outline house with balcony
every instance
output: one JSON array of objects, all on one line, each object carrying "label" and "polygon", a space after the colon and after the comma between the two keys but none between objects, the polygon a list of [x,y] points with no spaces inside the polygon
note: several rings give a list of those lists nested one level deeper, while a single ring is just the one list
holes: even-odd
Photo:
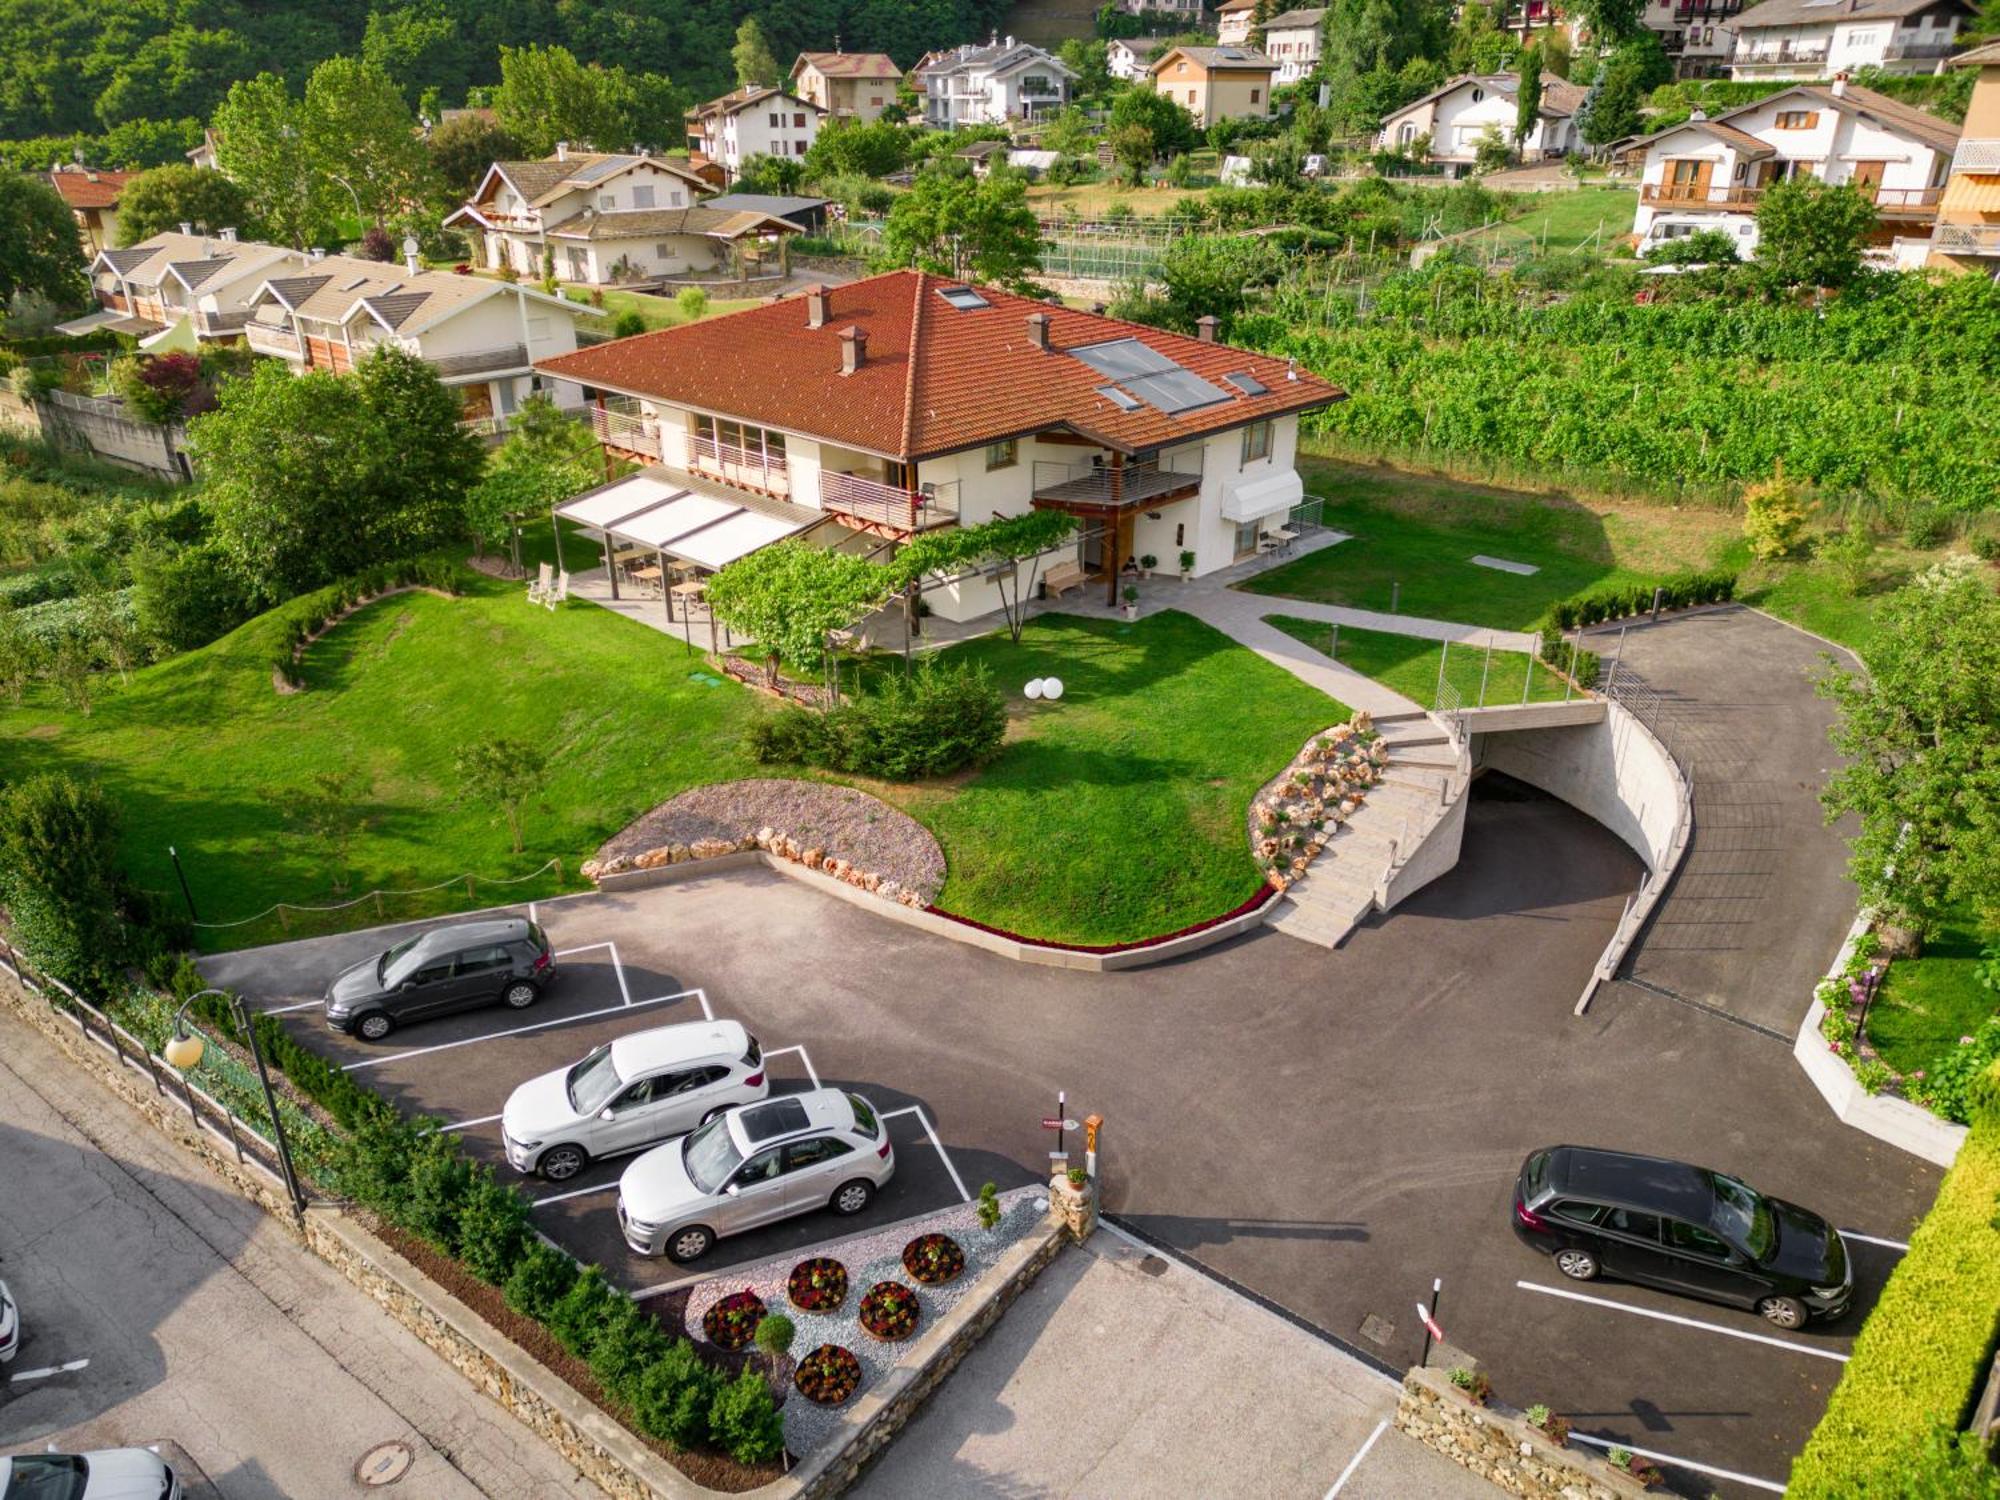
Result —
[{"label": "house with balcony", "polygon": [[1960,26],[1976,13],[1969,0],[1766,0],[1743,11],[1733,22],[1734,46],[1728,60],[1732,81],[1813,81],[1871,66],[1892,73],[1936,73],[1953,49]]},{"label": "house with balcony", "polygon": [[866,124],[879,118],[883,110],[894,102],[903,75],[890,56],[880,53],[833,52],[801,52],[789,74],[792,94],[817,105],[830,118],[850,118]]},{"label": "house with balcony", "polygon": [[1952,158],[1928,248],[1927,264],[1944,269],[2000,277],[2000,41],[1990,41],[1954,57],[1947,66],[1977,70],[1959,141]]},{"label": "house with balcony", "polygon": [[721,167],[729,184],[738,181],[745,163],[757,155],[796,159],[806,156],[827,113],[820,105],[800,96],[772,86],[749,85],[689,110],[686,116],[689,149]]},{"label": "house with balcony", "polygon": [[1226,46],[1248,46],[1258,0],[1224,0],[1216,8],[1218,44]]},{"label": "house with balcony", "polygon": [[89,270],[99,311],[60,325],[60,330],[77,336],[103,327],[133,335],[145,346],[173,342],[183,347],[195,341],[229,341],[241,336],[252,299],[267,278],[304,265],[306,254],[283,247],[239,240],[234,229],[198,234],[190,224],[182,224],[178,232],[163,232],[130,247],[103,249],[95,257]]},{"label": "house with balcony", "polygon": [[1106,48],[1106,67],[1111,77],[1126,82],[1137,82],[1146,78],[1151,62],[1163,45],[1159,40],[1150,38],[1119,38],[1108,42]]},{"label": "house with balcony", "polygon": [[1961,137],[1957,126],[1837,77],[1830,85],[1799,84],[1750,105],[1705,118],[1700,116],[1632,143],[1629,154],[1643,159],[1634,232],[1639,249],[1709,228],[1732,234],[1744,259],[1755,257],[1757,206],[1771,183],[1803,175],[1859,186],[1874,199],[1879,220],[1875,238],[1880,251],[1901,263],[1923,257],[1915,249],[1936,219],[1950,162]]},{"label": "house with balcony", "polygon": [[1285,11],[1272,17],[1265,25],[1263,52],[1278,65],[1274,81],[1278,86],[1299,82],[1311,74],[1318,64],[1325,8],[1305,8]]},{"label": "house with balcony", "polygon": [[916,72],[917,83],[924,95],[924,121],[934,129],[954,129],[964,125],[1005,124],[1015,120],[1032,121],[1055,115],[1068,103],[1076,75],[1051,53],[1008,36],[983,45],[969,44],[926,58]]},{"label": "house with balcony", "polygon": [[[496,279],[423,269],[413,255],[402,265],[314,252],[298,267],[264,280],[252,298],[243,333],[251,351],[285,360],[295,373],[317,370],[346,373],[380,347],[395,347],[425,360],[460,397],[464,420],[490,431],[501,431],[524,397],[542,387],[533,362],[576,349],[576,319],[592,315],[589,307]],[[574,394],[557,391],[557,401],[574,400]]]},{"label": "house with balcony", "polygon": [[1734,24],[1744,0],[1647,0],[1640,21],[1658,36],[1679,80],[1718,76],[1726,69],[1734,44]]},{"label": "house with balcony", "polygon": [[510,269],[522,277],[539,278],[546,266],[564,280],[596,285],[708,269],[733,263],[739,239],[758,230],[696,207],[709,188],[696,173],[677,163],[642,154],[617,155],[577,151],[563,143],[545,160],[494,161],[469,199],[443,222],[466,233],[473,242],[472,261],[488,270]]},{"label": "house with balcony", "polygon": [[[1076,565],[1112,600],[1127,561],[1151,554],[1171,569],[1185,550],[1204,574],[1254,554],[1303,497],[1294,463],[1300,415],[1344,399],[1340,390],[1284,361],[1215,343],[1212,319],[1192,338],[911,270],[901,270],[538,361],[541,376],[575,388],[610,456],[646,464],[650,488],[626,501],[585,496],[562,512],[604,535],[610,555],[640,559],[623,586],[668,579],[677,565],[705,572],[784,535],[881,556],[923,532],[1044,508],[1075,514],[1081,531],[1047,562]],[[992,579],[968,576],[926,592],[932,611],[951,620],[973,619],[999,607]]]},{"label": "house with balcony", "polygon": [[1223,118],[1262,118],[1271,114],[1270,94],[1279,65],[1263,53],[1246,46],[1175,46],[1155,59],[1148,70],[1155,90],[1186,107],[1203,130]]},{"label": "house with balcony", "polygon": [[1587,91],[1581,86],[1546,72],[1541,75],[1542,93],[1536,124],[1525,140],[1516,140],[1519,77],[1511,74],[1462,75],[1385,117],[1378,140],[1382,148],[1407,151],[1425,137],[1430,143],[1426,160],[1442,167],[1449,176],[1466,176],[1474,167],[1480,142],[1492,132],[1517,152],[1523,161],[1545,161],[1568,155],[1581,147],[1574,116]]},{"label": "house with balcony", "polygon": [[135,171],[108,171],[89,168],[79,162],[57,165],[43,176],[69,208],[76,223],[86,257],[117,244],[117,221],[119,204],[124,186],[140,174]]}]

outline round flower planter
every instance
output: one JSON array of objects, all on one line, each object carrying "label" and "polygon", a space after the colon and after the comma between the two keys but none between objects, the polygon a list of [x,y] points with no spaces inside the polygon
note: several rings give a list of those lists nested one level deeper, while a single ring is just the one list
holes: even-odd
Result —
[{"label": "round flower planter", "polygon": [[865,1331],[875,1338],[887,1342],[897,1342],[908,1338],[916,1332],[921,1316],[916,1291],[896,1281],[881,1281],[871,1287],[860,1302],[858,1320]]},{"label": "round flower planter", "polygon": [[943,1233],[927,1233],[912,1240],[903,1248],[901,1260],[905,1270],[920,1283],[928,1285],[941,1285],[951,1282],[963,1273],[966,1264],[964,1252],[955,1240]]},{"label": "round flower planter", "polygon": [[827,1312],[838,1308],[844,1300],[848,1289],[848,1274],[841,1262],[830,1257],[811,1257],[797,1264],[788,1276],[787,1297],[795,1307],[808,1312]]},{"label": "round flower planter", "polygon": [[705,1337],[719,1348],[730,1351],[742,1350],[751,1343],[758,1325],[766,1314],[765,1304],[754,1292],[746,1290],[724,1296],[707,1309],[702,1316],[702,1326]]},{"label": "round flower planter", "polygon": [[860,1384],[862,1372],[858,1358],[846,1348],[832,1344],[825,1344],[813,1350],[799,1362],[793,1377],[793,1385],[809,1400],[821,1406],[838,1406],[850,1398]]}]

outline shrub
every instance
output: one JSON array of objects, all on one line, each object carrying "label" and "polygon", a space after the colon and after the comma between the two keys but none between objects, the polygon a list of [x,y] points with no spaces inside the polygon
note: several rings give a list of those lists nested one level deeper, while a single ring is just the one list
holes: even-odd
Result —
[{"label": "shrub", "polygon": [[996,1184],[990,1181],[982,1185],[976,1203],[977,1213],[982,1227],[990,1230],[998,1226],[1001,1220],[1003,1211],[998,1199]]},{"label": "shrub", "polygon": [[504,1285],[520,1262],[528,1244],[534,1242],[528,1202],[518,1191],[495,1180],[490,1170],[479,1170],[472,1181],[458,1218],[459,1256],[470,1272],[491,1284]]},{"label": "shrub", "polygon": [[640,1374],[626,1402],[641,1430],[679,1449],[691,1449],[709,1442],[711,1435],[711,1414],[724,1384],[715,1371],[701,1362],[689,1341],[678,1340]]},{"label": "shrub", "polygon": [[412,1162],[405,1185],[400,1223],[407,1229],[448,1255],[459,1253],[462,1216],[470,1200],[474,1184],[473,1166],[460,1155],[450,1138],[434,1134],[420,1139],[420,1151]]},{"label": "shrub", "polygon": [[663,1359],[673,1341],[658,1323],[629,1298],[616,1293],[596,1332],[589,1359],[592,1374],[607,1391],[628,1404],[639,1389],[640,1377]]},{"label": "shrub", "polygon": [[1934,507],[1919,507],[1912,510],[1905,520],[1904,539],[1907,545],[1916,550],[1933,550],[1943,546],[1951,537],[1951,521],[1948,515]]},{"label": "shrub", "polygon": [[792,1319],[783,1313],[772,1313],[760,1321],[754,1336],[757,1347],[774,1356],[786,1354],[795,1339],[796,1329]]},{"label": "shrub", "polygon": [[2000,534],[1981,532],[1973,535],[1970,539],[1969,544],[1972,554],[1981,560],[1990,562],[2000,560]]},{"label": "shrub", "polygon": [[1754,556],[1761,560],[1771,560],[1787,556],[1797,547],[1808,517],[1809,507],[1797,484],[1786,478],[1780,465],[1771,478],[1747,486],[1743,492],[1744,516],[1742,529]]},{"label": "shrub", "polygon": [[723,1387],[714,1400],[710,1413],[711,1439],[740,1463],[755,1464],[771,1460],[784,1451],[783,1423],[766,1380],[756,1371],[746,1367],[735,1381]]},{"label": "shrub", "polygon": [[2000,1219],[1993,1210],[2000,1193],[2000,1065],[1990,1063],[1971,1088],[1972,1130],[1855,1342],[1851,1359],[1812,1438],[1793,1466],[1787,1493],[1799,1500],[1824,1500],[1855,1495],[1991,1495],[1993,1477],[1961,1443],[1935,1427],[1939,1417],[1956,1418],[1964,1409],[1988,1358],[1994,1309],[2000,1302]]},{"label": "shrub", "polygon": [[907,780],[946,774],[987,759],[998,749],[1006,727],[1005,701],[984,667],[926,660],[913,674],[889,676],[880,686],[822,715],[793,707],[752,725],[746,741],[752,757],[764,763],[792,763]]},{"label": "shrub", "polygon": [[1961,1038],[1956,1046],[1923,1069],[1923,1077],[1906,1079],[1904,1091],[1910,1099],[1943,1118],[1960,1124],[1971,1123],[1974,1086],[2000,1056],[2000,1016],[1987,1018],[1973,1034]]},{"label": "shrub", "polygon": [[1580,688],[1587,689],[1595,686],[1601,671],[1601,658],[1593,651],[1579,648],[1552,622],[1543,626],[1538,654],[1540,659],[1562,674],[1572,677]]},{"label": "shrub", "polygon": [[588,1359],[599,1332],[610,1316],[620,1295],[607,1284],[600,1268],[593,1265],[583,1269],[546,1321],[551,1332],[569,1352],[581,1358]]},{"label": "shrub", "polygon": [[1840,531],[1823,537],[1818,546],[1818,555],[1833,569],[1849,592],[1858,593],[1866,586],[1872,576],[1875,545],[1873,538],[1864,526],[1857,522]]},{"label": "shrub", "polygon": [[645,333],[648,326],[643,315],[635,310],[628,309],[621,312],[612,320],[611,331],[615,338],[623,339]]},{"label": "shrub", "polygon": [[129,558],[133,582],[133,609],[136,626],[150,640],[171,653],[189,650],[210,643],[251,617],[252,608],[242,584],[219,546],[202,543],[178,548],[158,544],[139,548]]},{"label": "shrub", "polygon": [[698,320],[706,315],[709,305],[709,295],[703,288],[690,286],[680,291],[675,298],[676,307],[681,316],[688,321]]},{"label": "shrub", "polygon": [[503,1293],[507,1305],[517,1313],[541,1323],[549,1323],[556,1307],[575,1284],[578,1276],[578,1265],[569,1255],[537,1239],[528,1244],[504,1286]]},{"label": "shrub", "polygon": [[99,785],[58,772],[32,776],[0,791],[0,899],[11,913],[16,941],[35,955],[42,970],[72,985],[108,989],[116,983],[122,963],[143,945],[132,918],[144,909],[117,864],[118,819],[113,804]]}]

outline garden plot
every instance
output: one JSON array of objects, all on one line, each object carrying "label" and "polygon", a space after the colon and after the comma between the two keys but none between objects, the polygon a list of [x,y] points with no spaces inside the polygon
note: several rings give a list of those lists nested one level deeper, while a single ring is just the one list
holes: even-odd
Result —
[{"label": "garden plot", "polygon": [[[981,1226],[977,1204],[965,1204],[817,1247],[811,1256],[788,1255],[733,1269],[688,1288],[683,1320],[690,1339],[714,1343],[708,1323],[727,1341],[721,1347],[744,1347],[761,1316],[781,1312],[796,1326],[790,1357],[801,1362],[826,1345],[850,1352],[859,1366],[859,1382],[841,1402],[825,1406],[807,1398],[788,1378],[783,1410],[788,1450],[804,1458],[835,1437],[851,1400],[876,1385],[929,1326],[977,1289],[982,1278],[1008,1248],[1045,1221],[1047,1191],[1031,1186],[1000,1194],[1001,1219],[992,1230]],[[884,1282],[898,1283],[914,1295],[918,1311],[914,1326],[902,1337],[890,1342],[863,1329],[859,1309],[871,1289]],[[906,1266],[904,1250],[924,1236],[946,1235],[963,1254],[963,1270],[940,1284],[926,1284]],[[816,1292],[806,1271],[798,1286],[806,1301],[838,1299],[835,1305],[816,1311],[800,1305],[789,1293],[794,1271],[811,1266],[820,1271],[822,1285]],[[706,1318],[718,1306],[740,1309],[734,1319]],[[764,1313],[741,1297],[753,1293]]]}]

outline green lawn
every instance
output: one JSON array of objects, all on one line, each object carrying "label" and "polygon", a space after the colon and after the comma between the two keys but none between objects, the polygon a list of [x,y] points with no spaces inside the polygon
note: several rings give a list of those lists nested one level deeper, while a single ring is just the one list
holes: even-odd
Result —
[{"label": "green lawn", "polygon": [[[1509,243],[1525,237],[1550,251],[1577,250],[1589,243],[1599,254],[1607,253],[1611,245],[1631,231],[1636,217],[1637,193],[1628,187],[1587,187],[1535,196],[1527,210],[1492,232]],[[1483,238],[1475,235],[1470,242],[1477,247]]]},{"label": "green lawn", "polygon": [[1898,959],[1891,964],[1881,992],[1868,1010],[1867,1038],[1891,1067],[1904,1073],[1931,1066],[2000,1009],[2000,997],[1980,986],[1974,974],[1982,945],[1996,942],[1995,936],[1981,937],[1972,918],[1968,916],[1951,922],[1927,943],[1920,959]]},{"label": "green lawn", "polygon": [[1494,651],[1489,654],[1481,648],[1452,644],[1447,656],[1440,641],[1341,626],[1334,640],[1328,623],[1274,614],[1267,622],[1324,654],[1333,646],[1335,659],[1427,708],[1435,702],[1441,655],[1445,660],[1445,675],[1457,691],[1464,706],[1521,704],[1525,686],[1529,702],[1559,701],[1565,697],[1565,681],[1545,665],[1520,652]]},{"label": "green lawn", "polygon": [[[1031,621],[1018,647],[1004,633],[951,648],[953,656],[984,662],[1007,693],[1017,720],[999,757],[957,785],[929,788],[878,788],[931,826],[946,853],[949,874],[938,904],[948,911],[1025,935],[1085,944],[1131,941],[1179,929],[1230,910],[1256,892],[1260,880],[1247,846],[1244,822],[1249,799],[1318,730],[1348,718],[1348,710],[1187,615],[1167,611],[1133,624],[1050,614]],[[1028,679],[1060,676],[1066,692],[1056,704],[1030,703],[1019,695]]]},{"label": "green lawn", "polygon": [[[273,621],[261,618],[211,646],[134,674],[126,688],[107,683],[92,717],[78,718],[43,688],[0,716],[0,781],[46,769],[65,769],[103,784],[123,810],[123,860],[144,888],[175,892],[167,845],[178,846],[204,920],[246,917],[279,900],[315,905],[378,888],[415,888],[470,871],[484,877],[516,876],[558,856],[573,888],[577,861],[637,814],[688,785],[744,773],[740,731],[758,706],[744,689],[695,685],[681,644],[580,601],[554,613],[525,604],[520,586],[468,574],[464,598],[401,594],[358,613],[315,646],[306,660],[307,691],[280,697],[271,686]],[[550,751],[552,774],[525,814],[525,851],[516,855],[496,809],[461,804],[452,759],[460,746],[492,734],[530,739]],[[335,855],[335,840],[306,826],[296,795],[320,772],[355,773],[346,858]],[[390,903],[387,917],[551,893],[553,880],[517,888],[457,887],[429,902]],[[239,947],[302,930],[299,920],[205,934],[208,946]],[[319,924],[355,927],[377,919],[371,908]]]},{"label": "green lawn", "polygon": [[[603,287],[600,310],[607,323],[625,311],[636,311],[644,319],[649,330],[670,327],[692,321],[683,314],[672,296],[662,296]],[[762,304],[763,298],[721,299],[711,297],[701,319],[738,311]],[[570,301],[589,304],[591,289],[578,286],[564,286],[561,294]]]}]

